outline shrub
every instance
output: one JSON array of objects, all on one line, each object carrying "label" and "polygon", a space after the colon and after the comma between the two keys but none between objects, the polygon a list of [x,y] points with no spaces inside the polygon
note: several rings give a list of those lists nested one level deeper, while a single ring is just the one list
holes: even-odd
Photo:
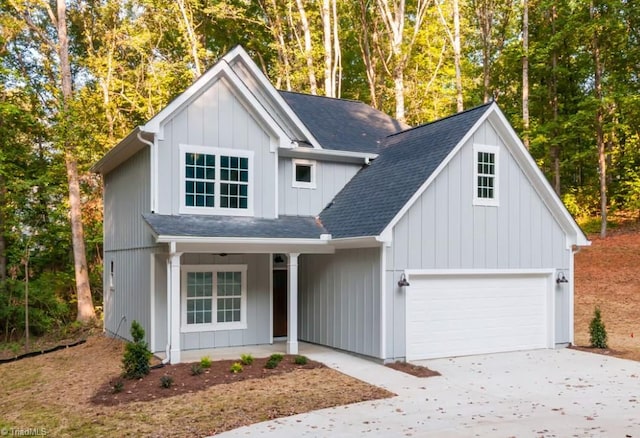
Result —
[{"label": "shrub", "polygon": [[191,367],[191,375],[195,376],[203,373],[203,367],[198,363],[194,363]]},{"label": "shrub", "polygon": [[590,323],[589,327],[590,337],[590,343],[592,347],[597,348],[607,348],[607,334],[606,330],[605,325],[601,318],[601,312],[597,305],[594,311],[594,316]]},{"label": "shrub", "polygon": [[210,368],[212,365],[212,360],[209,356],[205,356],[200,359],[200,366],[203,368]]},{"label": "shrub", "polygon": [[270,360],[274,360],[278,362],[278,363],[283,360],[284,357],[283,354],[277,353],[275,353],[270,356]]},{"label": "shrub", "polygon": [[116,394],[117,393],[121,393],[124,388],[124,383],[122,380],[118,380],[114,382],[112,386],[112,393]]},{"label": "shrub", "polygon": [[128,342],[125,348],[125,352],[123,358],[123,367],[124,369],[123,376],[130,379],[140,378],[148,374],[150,370],[150,361],[152,354],[149,350],[147,344],[144,340],[145,331],[139,323],[134,320],[131,325],[130,332],[134,342]]},{"label": "shrub", "polygon": [[241,357],[241,363],[246,366],[246,365],[250,365],[253,363],[254,359],[252,355],[250,354],[242,354]]},{"label": "shrub", "polygon": [[294,363],[297,365],[306,365],[308,361],[307,357],[302,355],[299,355],[294,358]]},{"label": "shrub", "polygon": [[237,362],[230,366],[230,372],[235,374],[239,373],[243,371],[243,367],[241,363],[239,362]]},{"label": "shrub", "polygon": [[173,384],[173,379],[172,377],[168,375],[165,375],[160,378],[160,384],[162,388],[166,388],[166,389],[170,388]]},{"label": "shrub", "polygon": [[265,364],[265,368],[270,369],[272,369],[276,368],[280,361],[274,360],[270,358]]}]

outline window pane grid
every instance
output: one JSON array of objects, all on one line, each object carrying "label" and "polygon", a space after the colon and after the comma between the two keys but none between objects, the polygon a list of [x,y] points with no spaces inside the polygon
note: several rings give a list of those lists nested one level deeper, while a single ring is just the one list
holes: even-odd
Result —
[{"label": "window pane grid", "polygon": [[495,190],[494,186],[495,180],[495,154],[488,152],[477,152],[477,197],[485,199],[494,199],[495,195]]},{"label": "window pane grid", "polygon": [[186,153],[185,158],[185,205],[191,207],[215,207],[215,166],[216,156],[210,154]]},{"label": "window pane grid", "polygon": [[220,156],[220,178],[221,182],[220,189],[220,206],[223,208],[248,209],[248,189],[249,179],[248,158],[242,157]]},{"label": "window pane grid", "polygon": [[186,310],[187,324],[204,324],[212,322],[212,318],[213,276],[211,272],[189,272],[187,275],[187,297]]},{"label": "window pane grid", "polygon": [[217,272],[217,322],[221,323],[228,322],[241,322],[241,296],[242,292],[241,279],[241,272]]}]

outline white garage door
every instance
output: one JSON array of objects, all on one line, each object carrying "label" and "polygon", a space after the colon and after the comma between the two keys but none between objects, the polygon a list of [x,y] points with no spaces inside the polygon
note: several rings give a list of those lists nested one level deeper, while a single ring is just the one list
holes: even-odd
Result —
[{"label": "white garage door", "polygon": [[525,274],[515,275],[414,275],[410,279],[410,286],[406,288],[406,359],[412,360],[489,353],[549,347],[550,331],[553,324],[548,302],[549,276]]}]

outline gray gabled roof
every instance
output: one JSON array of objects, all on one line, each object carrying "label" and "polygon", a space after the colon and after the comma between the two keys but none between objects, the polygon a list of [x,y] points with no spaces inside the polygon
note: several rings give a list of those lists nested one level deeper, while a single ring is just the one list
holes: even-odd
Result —
[{"label": "gray gabled roof", "polygon": [[343,99],[330,98],[284,91],[279,91],[282,97],[321,145],[325,149],[359,152],[366,152],[375,153],[383,139],[408,127],[404,124],[362,102]]},{"label": "gray gabled roof", "polygon": [[489,108],[491,104],[486,104],[440,120],[401,132],[387,138],[379,150],[379,156],[368,166],[359,171],[320,214],[320,220],[333,238],[379,236],[396,215]]},{"label": "gray gabled roof", "polygon": [[165,215],[148,213],[143,215],[144,219],[154,232],[156,236],[185,237],[226,237],[249,238],[320,239],[321,235],[328,232],[312,217],[290,216],[281,216],[276,219],[271,219],[248,217],[204,215]]}]

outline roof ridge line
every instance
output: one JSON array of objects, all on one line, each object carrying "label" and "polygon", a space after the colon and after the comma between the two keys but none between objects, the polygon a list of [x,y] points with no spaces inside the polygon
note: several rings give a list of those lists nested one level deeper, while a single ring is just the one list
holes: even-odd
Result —
[{"label": "roof ridge line", "polygon": [[481,108],[491,106],[496,101],[490,101],[490,102],[479,105],[462,111],[457,113],[451,114],[447,116],[415,126],[409,128],[389,135],[385,137],[386,139],[414,130],[441,122],[451,118],[459,116],[469,112],[477,110]]}]

